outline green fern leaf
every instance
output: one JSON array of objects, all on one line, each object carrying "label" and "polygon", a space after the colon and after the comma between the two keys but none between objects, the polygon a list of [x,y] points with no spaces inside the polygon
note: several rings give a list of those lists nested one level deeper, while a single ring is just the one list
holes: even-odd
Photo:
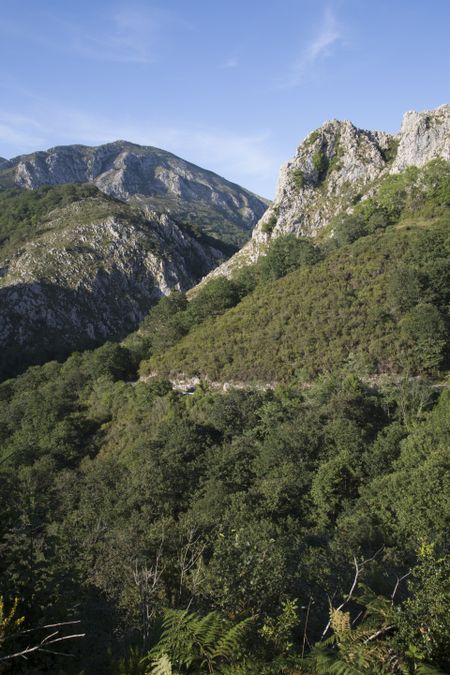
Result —
[{"label": "green fern leaf", "polygon": [[147,671],[147,675],[175,675],[172,666],[171,662],[167,654],[163,653],[157,660],[153,661],[152,665],[151,670]]},{"label": "green fern leaf", "polygon": [[224,658],[230,660],[241,650],[244,637],[252,618],[248,618],[244,620],[228,629],[220,638],[215,646],[214,655],[215,658]]}]

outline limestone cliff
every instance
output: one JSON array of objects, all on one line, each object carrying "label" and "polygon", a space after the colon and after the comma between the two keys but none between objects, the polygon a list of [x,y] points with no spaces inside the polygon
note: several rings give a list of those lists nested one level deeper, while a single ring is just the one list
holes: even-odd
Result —
[{"label": "limestone cliff", "polygon": [[155,301],[172,289],[187,290],[212,268],[225,260],[227,252],[220,242],[199,234],[165,214],[140,210],[111,199],[95,191],[96,196],[79,199],[42,217],[33,224],[33,235],[28,234],[6,257],[0,255],[0,375],[11,375],[27,365],[66,355],[70,351],[100,344],[106,340],[123,337],[135,328]]},{"label": "limestone cliff", "polygon": [[56,147],[48,150],[14,158],[2,166],[0,159],[0,186],[9,187],[13,184],[28,189],[34,189],[43,185],[57,185],[67,183],[93,183],[105,194],[171,215],[229,243],[239,246],[248,240],[252,229],[267,208],[269,202],[211,172],[158,148],[142,146],[124,141],[119,141],[96,147],[76,145]]},{"label": "limestone cliff", "polygon": [[254,261],[263,253],[266,245],[272,238],[292,233],[298,236],[325,236],[331,233],[329,227],[331,219],[340,212],[351,209],[355,201],[376,190],[377,181],[386,175],[399,172],[410,166],[422,166],[438,156],[450,161],[450,105],[444,105],[432,111],[406,113],[399,133],[394,135],[383,132],[358,129],[349,121],[330,120],[313,132],[300,144],[294,157],[281,168],[275,200],[262,217],[254,229],[251,241],[229,260],[212,272],[211,276],[230,275],[236,268]]}]

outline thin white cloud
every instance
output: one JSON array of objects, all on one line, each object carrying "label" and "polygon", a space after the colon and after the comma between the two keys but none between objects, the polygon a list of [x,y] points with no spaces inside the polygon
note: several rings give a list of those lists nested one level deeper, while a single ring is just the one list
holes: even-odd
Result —
[{"label": "thin white cloud", "polygon": [[341,28],[331,8],[327,8],[324,13],[319,30],[316,34],[304,48],[299,57],[294,64],[289,75],[281,84],[283,88],[294,88],[300,85],[303,81],[309,70],[322,58],[328,56],[331,52],[332,47],[343,39]]},{"label": "thin white cloud", "polygon": [[221,64],[221,68],[226,69],[233,69],[238,67],[239,66],[239,62],[237,57],[231,57],[225,61]]},{"label": "thin white cloud", "polygon": [[86,59],[116,63],[144,64],[153,63],[160,58],[167,32],[173,30],[189,30],[191,25],[173,12],[145,3],[123,3],[111,7],[101,15],[96,11],[94,2],[93,11],[85,16],[84,20],[69,20],[57,13],[50,13],[46,16],[48,27],[47,34],[40,34],[31,23],[25,20],[20,24],[0,22],[0,34],[14,35],[22,40],[26,40],[42,48],[71,53]]},{"label": "thin white cloud", "polygon": [[20,115],[10,115],[0,113],[0,142],[6,146],[20,146],[27,150],[38,149],[45,140],[45,134],[42,133],[43,130],[37,122],[31,118]]},{"label": "thin white cloud", "polygon": [[266,131],[247,134],[221,128],[206,128],[194,126],[157,125],[143,121],[130,123],[93,115],[81,110],[64,107],[53,101],[39,98],[29,104],[32,118],[11,114],[0,114],[0,156],[11,157],[15,155],[48,148],[57,144],[75,144],[97,145],[122,139],[140,144],[159,147],[263,194],[270,195],[274,188],[275,180],[282,158],[274,150],[270,134]]},{"label": "thin white cloud", "polygon": [[144,9],[131,6],[125,6],[116,9],[110,16],[105,17],[101,31],[96,28],[95,32],[86,31],[84,26],[72,27],[72,48],[82,56],[93,59],[121,63],[132,63],[143,64],[153,62],[156,58],[156,42],[157,36],[165,22],[166,18],[161,12],[148,8]]}]

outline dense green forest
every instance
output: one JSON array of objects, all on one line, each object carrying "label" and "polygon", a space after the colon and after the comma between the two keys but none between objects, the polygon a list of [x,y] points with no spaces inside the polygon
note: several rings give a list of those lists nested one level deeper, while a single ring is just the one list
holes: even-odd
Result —
[{"label": "dense green forest", "polygon": [[[216,279],[201,287],[191,300],[175,292],[150,310],[140,329],[122,342],[71,355],[65,362],[33,367],[0,385],[0,498],[3,515],[0,526],[0,672],[134,675],[138,673],[199,673],[270,674],[445,673],[450,671],[449,571],[448,538],[450,515],[450,393],[447,386],[450,285],[448,212],[450,193],[448,163],[434,162],[423,171],[412,170],[385,180],[377,194],[331,224],[335,237],[318,242],[287,237],[275,240],[257,264],[239,271],[232,280]],[[175,390],[167,377],[173,373],[200,376],[200,383],[188,396]],[[214,390],[209,380],[243,380],[228,392]],[[26,660],[5,658],[34,645]],[[50,640],[72,634],[84,636],[54,644]],[[74,621],[56,629],[53,639],[51,625]]]},{"label": "dense green forest", "polygon": [[[385,612],[370,618],[370,608],[362,611],[371,635],[391,624],[377,648],[374,669],[341,672],[405,672],[422,661],[435,664],[444,673],[448,667],[448,614],[444,613],[449,559],[444,557],[449,520],[448,450],[450,438],[450,395],[423,382],[406,380],[381,392],[370,391],[352,373],[337,373],[302,391],[290,386],[267,392],[213,393],[200,389],[192,396],[179,396],[165,381],[130,385],[127,354],[119,345],[107,345],[96,352],[73,356],[63,365],[50,362],[0,386],[2,447],[1,484],[3,511],[1,530],[3,594],[8,607],[16,596],[28,626],[80,619],[86,637],[69,647],[76,659],[37,655],[23,666],[27,672],[49,672],[49,662],[55,672],[139,672],[137,662],[158,639],[161,618],[167,609],[187,609],[205,615],[214,610],[233,624],[250,618],[242,646],[241,669],[229,672],[336,672],[319,668],[321,659],[365,659],[363,640],[354,641],[362,654],[347,654],[346,633],[341,655],[327,642],[311,653],[327,624],[330,601],[337,608],[351,589],[355,563],[374,557],[361,570],[357,590],[345,608],[354,620],[366,602],[375,606],[384,598]],[[399,585],[392,605],[390,599],[398,580],[412,569],[414,573]],[[399,662],[398,670],[386,670],[388,655]],[[20,647],[20,637],[13,638],[3,648]]]}]

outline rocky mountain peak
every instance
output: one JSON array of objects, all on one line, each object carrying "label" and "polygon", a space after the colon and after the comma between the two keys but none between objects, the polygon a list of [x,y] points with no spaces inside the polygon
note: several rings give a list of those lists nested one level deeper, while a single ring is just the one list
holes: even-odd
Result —
[{"label": "rocky mountain peak", "polygon": [[377,131],[369,131],[357,128],[349,121],[329,120],[313,132],[300,144],[294,157],[280,171],[276,199],[255,228],[253,238],[260,242],[266,242],[270,237],[290,233],[314,236],[320,232],[337,212],[350,206],[354,197],[364,191],[365,187],[384,173],[397,173],[410,166],[422,166],[434,158],[439,157],[450,160],[450,105],[444,105],[432,111],[406,113],[399,133],[395,135]]},{"label": "rocky mountain peak", "polygon": [[420,112],[410,111],[405,113],[399,136],[399,143],[397,155],[391,169],[393,173],[401,171],[412,165],[420,167],[438,156],[450,161],[450,105],[446,104],[433,110]]},{"label": "rocky mountain peak", "polygon": [[268,206],[268,201],[210,171],[201,168],[166,151],[150,146],[142,146],[123,140],[94,147],[79,145],[60,146],[14,158],[4,167],[0,166],[0,187],[14,185],[27,189],[35,189],[44,185],[58,185],[68,183],[92,183],[106,194],[124,201],[136,202],[160,212],[168,213],[215,236],[219,235],[224,241],[240,246],[249,239],[249,234]]},{"label": "rocky mountain peak", "polygon": [[238,267],[256,261],[272,238],[288,234],[299,236],[315,236],[322,234],[336,214],[352,208],[354,202],[367,193],[378,178],[402,171],[409,166],[422,166],[434,158],[450,159],[450,105],[444,105],[432,111],[405,113],[399,134],[359,129],[349,121],[330,120],[308,135],[298,147],[294,156],[280,170],[275,200],[262,217],[253,231],[252,240],[230,259],[212,272],[210,276],[230,275]]},{"label": "rocky mountain peak", "polygon": [[373,180],[385,167],[390,150],[395,143],[394,136],[383,132],[372,132],[358,129],[349,121],[339,121],[334,119],[326,122],[308,136],[298,148],[294,158],[283,167],[280,172],[276,197],[272,206],[261,220],[254,232],[253,237],[260,241],[265,241],[272,236],[284,233],[293,233],[307,235],[315,235],[332,216],[350,192],[360,189]]}]

